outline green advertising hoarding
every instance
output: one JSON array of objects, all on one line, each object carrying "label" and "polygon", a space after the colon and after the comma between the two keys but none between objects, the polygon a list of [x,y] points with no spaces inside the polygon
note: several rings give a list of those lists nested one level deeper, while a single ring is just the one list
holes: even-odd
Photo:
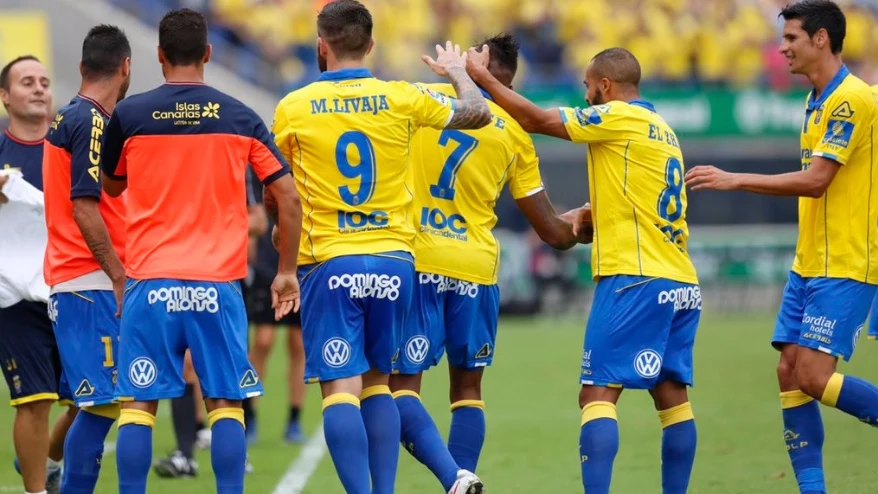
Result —
[{"label": "green advertising hoarding", "polygon": [[[750,89],[742,91],[710,90],[706,91],[662,91],[644,90],[644,97],[654,104],[657,110],[675,130],[679,136],[713,138],[742,137],[746,138],[767,137],[793,137],[799,134],[804,116],[804,106],[807,95],[806,91],[783,93],[757,89]],[[585,106],[584,92],[566,91],[532,91],[525,94],[541,107],[566,106]]]}]

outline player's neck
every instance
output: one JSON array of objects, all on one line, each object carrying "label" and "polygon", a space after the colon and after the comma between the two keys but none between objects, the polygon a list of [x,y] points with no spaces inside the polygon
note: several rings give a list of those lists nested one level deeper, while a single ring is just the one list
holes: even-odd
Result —
[{"label": "player's neck", "polygon": [[112,113],[119,99],[119,88],[107,81],[95,82],[89,82],[83,81],[79,91],[79,94],[92,100],[98,103],[105,112]]},{"label": "player's neck", "polygon": [[332,72],[347,69],[361,69],[366,68],[364,60],[342,60],[338,61],[332,60],[334,61],[327,61],[327,70]]},{"label": "player's neck", "polygon": [[808,74],[808,79],[815,89],[815,98],[820,96],[842,67],[843,63],[840,56],[833,56],[831,60],[821,64],[812,72]]},{"label": "player's neck", "polygon": [[165,67],[164,72],[165,79],[167,83],[204,83],[204,65],[178,66],[169,66]]},{"label": "player's neck", "polygon": [[20,141],[35,142],[44,139],[48,131],[49,124],[47,120],[43,119],[32,121],[25,120],[13,117],[10,121],[7,132]]}]

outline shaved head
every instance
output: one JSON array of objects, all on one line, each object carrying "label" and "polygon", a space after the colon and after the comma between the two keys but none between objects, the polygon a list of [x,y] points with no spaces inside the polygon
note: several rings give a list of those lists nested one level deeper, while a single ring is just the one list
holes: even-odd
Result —
[{"label": "shaved head", "polygon": [[629,51],[623,48],[610,48],[597,54],[592,60],[590,69],[596,79],[601,79],[606,78],[613,82],[620,84],[629,84],[638,87],[641,79],[641,67],[635,56]]}]

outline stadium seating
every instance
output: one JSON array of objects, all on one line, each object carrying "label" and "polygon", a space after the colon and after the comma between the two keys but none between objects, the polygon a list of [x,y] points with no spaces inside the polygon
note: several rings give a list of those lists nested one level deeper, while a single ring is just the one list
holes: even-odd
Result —
[{"label": "stadium seating", "polygon": [[[576,84],[591,57],[602,48],[620,45],[631,49],[641,60],[645,80],[655,85],[690,85],[694,87],[735,87],[759,85],[782,90],[803,80],[790,77],[784,58],[776,52],[781,23],[776,17],[785,0],[363,0],[374,13],[376,48],[370,60],[382,77],[413,80],[428,77],[418,60],[421,54],[432,50],[433,43],[447,38],[466,43],[500,31],[514,32],[522,41],[522,85],[540,87]],[[327,0],[112,0],[116,4],[155,24],[168,7],[189,6],[210,13],[212,25],[211,41],[218,46],[217,57],[254,82],[283,93],[313,79],[317,71],[315,47],[315,14]],[[873,0],[842,0],[848,19],[848,32],[844,57],[854,71],[875,74],[878,63],[878,50],[870,49],[878,44],[878,3]]]}]

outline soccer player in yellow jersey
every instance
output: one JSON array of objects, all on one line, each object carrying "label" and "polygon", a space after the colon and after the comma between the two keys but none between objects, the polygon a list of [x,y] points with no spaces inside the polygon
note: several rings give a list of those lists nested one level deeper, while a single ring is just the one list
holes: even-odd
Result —
[{"label": "soccer player in yellow jersey", "polygon": [[[878,295],[876,295],[876,300],[873,302],[871,314],[869,321],[868,339],[874,340],[878,340]],[[874,85],[876,86],[872,86],[872,92],[876,99],[876,102],[878,102],[878,85]]]},{"label": "soccer player in yellow jersey", "polygon": [[[384,82],[373,77],[363,62],[373,46],[370,12],[356,0],[336,0],[325,5],[317,19],[319,61],[322,74],[318,81],[289,94],[278,104],[273,129],[278,147],[291,164],[303,205],[303,232],[298,263],[303,306],[302,321],[306,358],[305,381],[320,382],[323,396],[324,431],[328,448],[343,486],[351,494],[393,493],[399,452],[400,432],[399,413],[388,386],[400,335],[410,309],[416,280],[412,253],[415,232],[409,174],[411,140],[418,128],[475,129],[489,124],[492,116],[480,91],[465,72],[465,54],[447,44],[447,51],[437,46],[438,60],[424,57],[434,71],[449,78],[457,95],[457,100],[404,82]],[[460,472],[456,492],[466,492],[480,481],[470,472]]]},{"label": "soccer player in yellow jersey", "polygon": [[742,190],[771,195],[799,197],[799,235],[792,270],[784,290],[771,344],[781,352],[777,371],[784,425],[784,438],[801,493],[826,493],[822,461],[824,433],[818,402],[839,409],[873,426],[878,425],[878,387],[866,381],[837,373],[838,358],[850,359],[875,295],[878,272],[878,152],[875,141],[878,130],[878,104],[867,85],[848,71],[841,58],[845,29],[845,16],[835,3],[825,0],[804,0],[780,11],[785,23],[780,51],[788,58],[791,72],[805,75],[814,87],[807,100],[801,136],[801,170],[780,175],[732,174],[710,167],[694,167],[685,178],[692,189]]},{"label": "soccer player in yellow jersey", "polygon": [[476,82],[526,130],[587,144],[590,197],[594,227],[592,264],[597,286],[586,330],[580,379],[582,386],[579,398],[582,409],[580,453],[583,484],[587,494],[605,494],[609,491],[613,462],[620,444],[615,406],[623,388],[650,389],[663,427],[662,454],[663,493],[686,493],[695,454],[696,430],[686,387],[692,384],[692,351],[701,309],[701,298],[695,270],[687,253],[686,192],[683,186],[683,160],[676,134],[648,102],[640,98],[639,87],[641,71],[637,59],[624,48],[611,48],[596,55],[587,68],[584,81],[590,107],[544,110],[507,88],[476,60],[472,49],[468,69]]},{"label": "soccer player in yellow jersey", "polygon": [[[415,241],[415,263],[418,280],[414,293],[413,312],[404,330],[395,374],[390,383],[400,412],[403,445],[435,474],[447,492],[451,490],[459,470],[475,471],[485,437],[485,417],[480,385],[484,369],[493,361],[500,300],[497,282],[500,247],[491,232],[497,220],[493,206],[507,182],[518,206],[542,238],[556,248],[565,249],[578,243],[570,221],[579,217],[576,210],[557,216],[542,185],[536,152],[530,136],[500,107],[489,101],[493,124],[473,131],[421,129],[412,143],[415,207],[418,234]],[[447,350],[449,366],[452,419],[447,448],[436,426],[419,399],[422,372],[437,364]],[[499,35],[484,41],[490,55],[489,70],[510,89],[517,69],[519,44],[511,35]],[[433,84],[424,87],[450,97],[456,94],[449,84]]]}]

